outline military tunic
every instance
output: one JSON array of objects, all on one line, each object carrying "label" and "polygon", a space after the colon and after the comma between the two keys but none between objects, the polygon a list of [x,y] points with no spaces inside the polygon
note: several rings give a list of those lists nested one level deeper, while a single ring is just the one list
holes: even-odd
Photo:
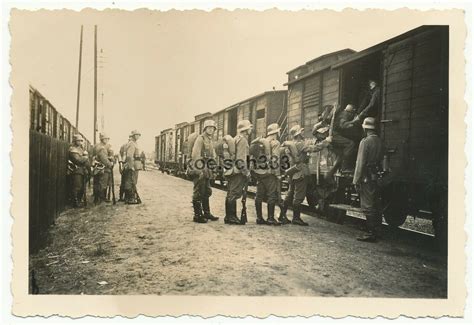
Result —
[{"label": "military tunic", "polygon": [[75,168],[71,172],[71,195],[72,199],[76,204],[81,201],[84,195],[85,189],[85,181],[84,177],[88,175],[90,165],[88,153],[80,146],[73,145],[69,148],[68,157],[70,161],[74,164]]},{"label": "military tunic", "polygon": [[137,144],[135,140],[130,140],[127,145],[125,153],[125,157],[124,172],[125,172],[124,179],[124,191],[130,191],[135,192],[138,179],[138,174],[140,169],[142,169],[142,165],[140,157],[140,151]]},{"label": "military tunic", "polygon": [[366,216],[368,226],[370,230],[375,231],[380,227],[382,221],[381,208],[381,197],[380,188],[377,182],[376,168],[381,166],[383,155],[383,145],[381,140],[377,134],[373,133],[361,140],[359,147],[353,180],[353,184],[360,185],[360,200],[361,208]]},{"label": "military tunic", "polygon": [[212,160],[216,166],[217,164],[215,151],[212,138],[204,133],[197,137],[194,143],[191,154],[191,168],[198,172],[193,175],[193,195],[192,197],[193,201],[197,201],[201,202],[212,196],[212,190],[210,185],[210,181],[213,175],[213,171],[208,169],[206,165],[208,164],[212,164]]},{"label": "military tunic", "polygon": [[249,156],[249,148],[248,137],[239,134],[234,137],[236,151],[235,156],[235,160],[232,175],[227,176],[228,184],[228,188],[226,200],[230,201],[234,201],[242,197],[249,175],[249,171],[247,167],[247,159]]},{"label": "military tunic", "polygon": [[97,143],[94,148],[94,152],[95,160],[104,167],[102,171],[94,176],[94,191],[95,195],[102,196],[104,195],[106,190],[109,185],[113,164],[111,160],[109,155],[110,151],[110,145],[105,145],[102,143]]}]

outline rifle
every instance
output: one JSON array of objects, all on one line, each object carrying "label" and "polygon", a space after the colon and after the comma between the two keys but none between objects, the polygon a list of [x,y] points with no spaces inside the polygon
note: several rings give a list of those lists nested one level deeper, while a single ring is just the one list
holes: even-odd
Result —
[{"label": "rifle", "polygon": [[85,168],[85,172],[83,180],[83,198],[84,204],[87,208],[87,183],[91,184],[90,183],[90,171],[88,167],[83,167]]},{"label": "rifle", "polygon": [[112,199],[113,205],[117,204],[116,203],[115,193],[114,186],[114,164],[111,169],[111,183]]},{"label": "rifle", "polygon": [[137,190],[136,185],[135,183],[134,185],[134,182],[132,182],[133,184],[134,192],[136,196],[137,204],[141,204],[142,202]]},{"label": "rifle", "polygon": [[244,225],[248,222],[247,215],[246,201],[247,197],[248,185],[249,182],[247,176],[246,178],[245,185],[243,193],[241,203],[242,201],[242,207],[241,216],[240,220],[242,225]]}]

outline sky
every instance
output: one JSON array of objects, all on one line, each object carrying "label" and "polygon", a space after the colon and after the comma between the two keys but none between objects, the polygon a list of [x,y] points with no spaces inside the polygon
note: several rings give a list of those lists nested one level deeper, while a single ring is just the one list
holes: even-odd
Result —
[{"label": "sky", "polygon": [[79,130],[91,141],[93,137],[93,67],[94,25],[98,25],[98,49],[99,53],[98,90],[99,128],[110,136],[112,145],[117,149],[126,141],[131,130],[137,129],[143,134],[138,144],[146,152],[154,151],[154,138],[162,130],[184,121],[192,121],[195,115],[205,112],[215,112],[247,98],[271,89],[285,89],[286,72],[320,55],[346,48],[358,51],[431,21],[407,17],[406,13],[394,11],[348,11],[336,14],[326,11],[272,11],[258,12],[246,10],[229,11],[217,10],[212,12],[196,11],[172,11],[166,12],[143,10],[131,11],[113,10],[97,11],[89,9],[80,12],[70,11],[13,11],[10,22],[12,72],[16,74],[13,91],[22,91],[27,98],[29,84],[37,89],[65,116],[74,124],[76,108],[80,26],[84,26]]}]

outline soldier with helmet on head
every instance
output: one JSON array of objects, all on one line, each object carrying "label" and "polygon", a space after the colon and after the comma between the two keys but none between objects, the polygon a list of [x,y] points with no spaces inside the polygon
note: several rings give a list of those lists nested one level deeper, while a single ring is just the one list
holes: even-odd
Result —
[{"label": "soldier with helmet on head", "polygon": [[228,183],[228,189],[225,204],[225,212],[226,210],[224,221],[226,224],[241,225],[244,223],[237,217],[237,200],[242,197],[247,183],[251,173],[247,167],[247,158],[249,155],[249,137],[252,131],[252,123],[248,120],[241,120],[237,125],[237,134],[234,138],[235,150],[235,159],[231,169],[226,172]]},{"label": "soldier with helmet on head", "polygon": [[99,204],[102,202],[107,200],[107,189],[110,182],[110,178],[112,174],[113,160],[113,152],[110,157],[110,151],[111,149],[109,143],[110,138],[104,133],[100,133],[100,142],[94,146],[93,154],[94,160],[93,166],[94,184],[94,203]]},{"label": "soldier with helmet on head", "polygon": [[[280,143],[278,139],[280,135],[280,127],[276,122],[267,126],[267,137],[262,139],[258,138],[252,141],[252,145],[257,144],[261,144],[264,151],[264,157],[256,157],[258,162],[257,167],[254,171],[257,179],[257,187],[255,201],[257,224],[280,225],[282,224],[274,218],[275,206],[281,200],[279,188],[280,167],[279,163],[280,151]],[[267,221],[264,220],[262,210],[262,203],[266,196],[267,200]],[[262,159],[265,163],[264,167],[259,165]],[[281,221],[284,223],[289,223],[288,219]]]},{"label": "soldier with helmet on head", "polygon": [[360,195],[360,203],[362,211],[366,215],[368,234],[357,238],[358,241],[376,242],[379,231],[382,223],[381,202],[381,190],[378,181],[379,177],[378,173],[382,170],[383,150],[383,145],[382,141],[375,131],[375,120],[372,116],[364,119],[362,126],[365,136],[360,142],[358,152],[354,174],[353,183],[356,187]]},{"label": "soldier with helmet on head", "polygon": [[137,142],[141,135],[139,131],[136,130],[132,131],[130,136],[131,138],[127,145],[125,153],[124,176],[124,186],[125,204],[137,204],[142,203],[138,195],[137,190],[138,174],[142,167],[141,163],[140,150],[138,147]]},{"label": "soldier with helmet on head", "polygon": [[89,175],[90,164],[88,152],[84,149],[83,145],[84,141],[80,134],[75,134],[73,138],[73,145],[69,148],[68,157],[68,169],[71,179],[71,193],[72,205],[76,208],[80,206],[80,202],[82,202],[85,197],[86,193],[85,180]]},{"label": "soldier with helmet on head", "polygon": [[193,172],[193,192],[192,201],[194,213],[193,221],[197,223],[206,223],[208,220],[215,221],[219,219],[211,214],[210,209],[209,199],[212,194],[212,190],[210,185],[210,181],[213,177],[213,172],[211,164],[217,167],[216,158],[213,142],[213,136],[217,128],[214,120],[206,120],[203,125],[202,133],[196,137],[192,146],[190,167],[188,166]]}]

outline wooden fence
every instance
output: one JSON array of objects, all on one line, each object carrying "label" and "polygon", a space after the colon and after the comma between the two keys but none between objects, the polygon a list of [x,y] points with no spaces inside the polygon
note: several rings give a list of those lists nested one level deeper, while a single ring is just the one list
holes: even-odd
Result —
[{"label": "wooden fence", "polygon": [[[29,246],[30,252],[35,252],[46,243],[49,228],[61,212],[65,210],[69,202],[69,187],[66,175],[69,145],[73,135],[79,133],[68,120],[62,117],[58,112],[37,90],[30,88],[30,112],[29,161]],[[85,146],[88,151],[91,147],[90,143],[86,139]]]}]

